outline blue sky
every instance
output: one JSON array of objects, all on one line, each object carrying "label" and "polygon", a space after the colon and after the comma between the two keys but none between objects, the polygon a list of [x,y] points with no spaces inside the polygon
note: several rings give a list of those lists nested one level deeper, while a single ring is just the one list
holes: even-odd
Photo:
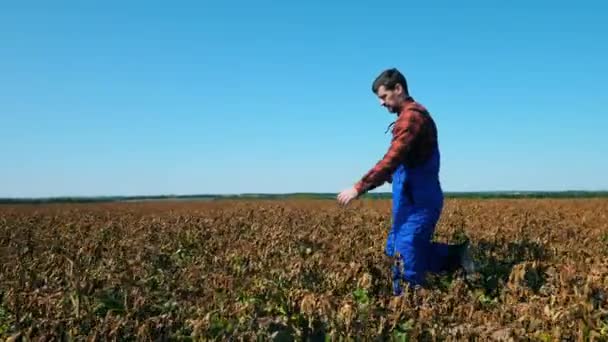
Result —
[{"label": "blue sky", "polygon": [[600,1],[509,1],[371,2],[310,0],[305,2],[235,1],[201,1],[165,3],[127,1],[2,3],[0,7],[0,116],[0,197],[23,197],[227,193],[337,192],[352,185],[384,155],[391,135],[383,132],[394,117],[383,109],[369,89],[373,78],[386,67],[397,67],[408,77],[411,95],[429,109],[437,122],[442,156],[441,180],[445,191],[608,189],[608,144],[603,136],[608,128],[608,50],[607,3]]}]

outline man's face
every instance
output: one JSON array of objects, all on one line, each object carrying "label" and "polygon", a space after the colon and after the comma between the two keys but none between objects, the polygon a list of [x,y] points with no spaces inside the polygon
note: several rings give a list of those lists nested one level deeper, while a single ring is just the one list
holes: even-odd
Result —
[{"label": "man's face", "polygon": [[403,88],[398,83],[393,90],[388,90],[383,85],[378,88],[377,95],[379,99],[382,106],[386,107],[389,112],[394,113],[399,113],[403,102]]}]

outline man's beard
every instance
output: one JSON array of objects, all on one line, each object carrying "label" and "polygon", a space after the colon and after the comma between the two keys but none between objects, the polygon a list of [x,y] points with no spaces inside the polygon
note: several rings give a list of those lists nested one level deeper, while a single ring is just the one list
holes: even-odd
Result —
[{"label": "man's beard", "polygon": [[400,112],[401,110],[400,106],[385,106],[390,113],[395,113],[395,114]]}]

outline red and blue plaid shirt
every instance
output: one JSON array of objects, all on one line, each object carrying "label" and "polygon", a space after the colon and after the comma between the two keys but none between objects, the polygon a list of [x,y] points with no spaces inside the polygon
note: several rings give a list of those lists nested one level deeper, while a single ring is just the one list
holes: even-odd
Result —
[{"label": "red and blue plaid shirt", "polygon": [[408,97],[405,104],[393,126],[392,133],[393,137],[388,151],[384,156],[368,173],[364,175],[360,181],[355,184],[355,189],[361,194],[371,190],[381,185],[386,182],[391,182],[392,175],[399,165],[403,164],[407,167],[414,167],[426,161],[432,154],[434,149],[437,145],[437,131],[435,123],[426,108],[409,97]]}]

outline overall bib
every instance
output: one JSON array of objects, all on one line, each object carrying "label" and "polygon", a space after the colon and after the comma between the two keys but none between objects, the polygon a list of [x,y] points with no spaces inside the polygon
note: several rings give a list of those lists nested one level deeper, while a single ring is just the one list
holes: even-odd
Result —
[{"label": "overall bib", "polygon": [[449,245],[431,242],[435,228],[443,207],[443,195],[439,179],[440,155],[439,149],[437,147],[431,157],[423,164],[410,169],[402,164],[394,172],[392,178],[392,226],[386,241],[385,254],[393,258],[394,262],[392,266],[393,279],[393,293],[398,296],[402,291],[401,282],[404,281],[413,287],[417,285],[423,286],[426,272],[438,272],[452,268],[454,262],[451,257]]}]

